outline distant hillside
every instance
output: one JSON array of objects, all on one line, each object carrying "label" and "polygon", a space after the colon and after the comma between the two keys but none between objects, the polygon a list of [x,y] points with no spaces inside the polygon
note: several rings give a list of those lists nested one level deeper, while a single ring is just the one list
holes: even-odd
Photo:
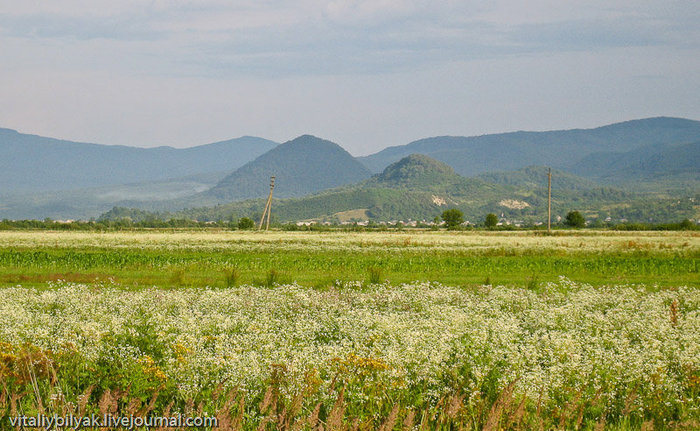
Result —
[{"label": "distant hillside", "polygon": [[[484,175],[479,178],[465,178],[456,174],[445,164],[425,156],[410,155],[387,167],[382,173],[355,185],[336,188],[300,198],[275,199],[273,203],[273,220],[284,222],[304,220],[357,221],[370,219],[376,221],[403,220],[431,220],[448,208],[459,208],[464,212],[467,220],[480,224],[487,213],[495,213],[505,220],[522,223],[533,223],[546,221],[547,201],[546,167],[529,167],[518,171]],[[677,199],[645,198],[613,188],[600,186],[595,183],[555,169],[553,173],[553,212],[554,222],[573,209],[581,210],[589,220],[604,220],[609,217],[613,220],[650,221],[660,222],[681,220],[695,214],[694,202],[700,197]],[[259,220],[264,204],[264,198],[208,207],[192,208],[160,216],[201,220],[235,220],[241,217],[252,217]],[[137,210],[130,212],[124,209],[119,209],[104,215],[108,217],[130,216],[136,219],[150,216]],[[500,184],[485,181],[490,179]]]},{"label": "distant hillside", "polygon": [[446,207],[457,206],[474,219],[489,211],[517,219],[540,218],[546,203],[546,165],[553,168],[554,207],[559,209],[584,208],[592,215],[627,218],[642,221],[678,215],[700,218],[692,203],[700,187],[700,121],[661,117],[631,121],[597,128],[544,132],[518,132],[472,137],[442,137],[423,139],[404,146],[392,147],[360,160],[378,174],[372,177],[370,171],[335,143],[306,135],[281,145],[259,138],[246,137],[187,149],[164,147],[150,149],[77,143],[22,134],[0,128],[0,218],[91,218],[116,205],[164,213],[189,208],[188,217],[232,217],[261,205],[255,201],[228,205],[233,201],[265,198],[269,190],[269,176],[276,176],[276,216],[288,220],[324,217],[389,219],[433,217]]},{"label": "distant hillside", "polygon": [[446,164],[421,154],[412,154],[390,165],[374,180],[373,184],[382,184],[390,186],[410,188],[430,188],[446,182],[452,182],[460,178],[451,167]]},{"label": "distant hillside", "polygon": [[[542,188],[547,187],[547,178],[548,168],[540,166],[530,166],[514,171],[508,171],[492,172],[478,175],[477,178],[490,183],[507,185],[511,185],[523,190]],[[584,190],[588,190],[600,187],[596,182],[561,170],[552,169],[553,186],[555,190],[564,190],[568,192]]]},{"label": "distant hillside", "polygon": [[[363,189],[380,188],[386,188],[416,192],[431,192],[429,200],[439,206],[448,204],[451,198],[453,203],[457,203],[456,199],[474,201],[494,198],[498,195],[514,189],[508,186],[504,187],[475,178],[465,178],[455,173],[453,169],[446,164],[424,155],[412,154],[390,165],[380,174],[360,185]],[[441,202],[442,198],[438,194],[447,197],[442,205],[434,202]]]},{"label": "distant hillside", "polygon": [[[479,180],[460,177],[448,166],[443,163],[422,155],[412,155],[401,160],[386,168],[383,173],[354,185],[343,186],[300,198],[274,200],[273,218],[283,221],[292,221],[308,219],[336,219],[340,220],[357,219],[390,220],[428,217],[432,219],[448,206],[466,202],[481,202],[501,195],[497,192],[509,188],[492,185]],[[186,209],[172,214],[173,217],[195,218],[201,220],[229,219],[244,216],[260,217],[265,199],[258,199],[211,207]]]},{"label": "distant hillside", "polygon": [[401,146],[390,147],[375,154],[358,159],[373,172],[380,172],[388,165],[412,153],[424,154],[448,164],[460,175],[472,176],[487,172],[515,170],[530,165],[542,165],[565,169],[570,168],[589,155],[602,152],[626,153],[648,146],[679,145],[698,141],[700,137],[700,122],[686,119],[660,117],[624,122],[597,128],[541,132],[517,132],[469,137],[446,136],[423,139]]},{"label": "distant hillside", "polygon": [[571,167],[571,171],[587,176],[618,181],[632,180],[640,178],[650,179],[655,177],[688,173],[693,174],[700,174],[700,141],[681,145],[664,145],[643,147],[632,151],[624,152],[600,152],[589,155]]},{"label": "distant hillside", "polygon": [[607,184],[657,196],[674,196],[691,194],[700,190],[700,140],[693,143],[678,145],[658,145],[648,146],[625,152],[599,152],[588,155],[570,167],[570,171],[580,175],[585,176],[603,184]]},{"label": "distant hillside", "polygon": [[263,197],[268,194],[270,176],[276,176],[275,192],[275,197],[289,197],[300,196],[343,185],[355,183],[367,178],[372,174],[367,169],[340,146],[332,142],[308,135],[304,135],[280,145],[238,169],[223,179],[214,187],[201,195],[221,201],[231,201]]},{"label": "distant hillside", "polygon": [[42,220],[48,217],[56,220],[75,219],[86,220],[97,217],[114,206],[153,206],[158,202],[184,198],[209,189],[228,173],[226,172],[215,172],[165,180],[117,185],[110,185],[62,191],[30,192],[3,195],[0,199],[0,219],[37,219]]},{"label": "distant hillside", "polygon": [[169,147],[143,148],[80,143],[19,133],[8,129],[0,129],[0,183],[2,187],[0,194],[24,193],[37,191],[64,190],[162,180],[221,171],[231,171],[275,147],[276,143],[262,138],[245,137],[183,149]]}]

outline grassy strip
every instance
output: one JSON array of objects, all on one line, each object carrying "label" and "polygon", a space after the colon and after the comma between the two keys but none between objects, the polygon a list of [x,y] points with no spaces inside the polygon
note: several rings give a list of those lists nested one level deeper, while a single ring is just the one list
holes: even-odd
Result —
[{"label": "grassy strip", "polygon": [[342,252],[337,250],[305,251],[273,249],[269,251],[221,251],[47,248],[25,249],[0,249],[0,283],[6,285],[19,284],[28,285],[58,280],[92,282],[113,278],[125,285],[154,285],[162,287],[197,286],[225,287],[237,284],[264,284],[296,282],[320,288],[330,286],[337,280],[388,280],[392,283],[419,281],[437,281],[454,285],[495,284],[526,285],[532,287],[540,282],[553,281],[563,274],[573,280],[596,285],[614,283],[641,283],[664,286],[700,286],[697,253],[680,254],[639,252],[615,253],[561,253],[554,250],[543,250],[542,254],[519,255],[508,250],[489,250],[479,253],[469,250],[442,251],[438,249],[415,251],[407,248],[384,253],[379,250],[368,252]]}]

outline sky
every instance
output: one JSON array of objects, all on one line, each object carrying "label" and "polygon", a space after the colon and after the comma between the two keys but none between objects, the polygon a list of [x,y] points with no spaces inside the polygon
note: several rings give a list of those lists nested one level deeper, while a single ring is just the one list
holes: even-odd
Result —
[{"label": "sky", "polygon": [[521,130],[546,130],[594,127],[626,120],[658,116],[674,116],[700,120],[700,4],[697,0],[429,0],[243,0],[119,0],[0,1],[0,128],[76,141],[147,147],[164,145],[189,147],[251,134],[281,142],[309,133],[336,142],[355,155],[364,155],[425,137],[447,135],[467,136]]}]

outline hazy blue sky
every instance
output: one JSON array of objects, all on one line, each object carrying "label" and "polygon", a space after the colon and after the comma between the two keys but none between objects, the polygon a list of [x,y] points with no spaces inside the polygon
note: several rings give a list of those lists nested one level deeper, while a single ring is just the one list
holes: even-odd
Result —
[{"label": "hazy blue sky", "polygon": [[244,135],[257,135],[282,142],[306,132],[335,141],[356,155],[371,153],[387,146],[435,135],[471,135],[518,130],[541,130],[596,126],[629,119],[663,115],[700,119],[700,2],[696,0],[509,0],[423,1],[365,0],[143,1],[128,0],[0,1],[0,126],[25,132],[82,141],[140,146],[171,145],[183,148]]}]

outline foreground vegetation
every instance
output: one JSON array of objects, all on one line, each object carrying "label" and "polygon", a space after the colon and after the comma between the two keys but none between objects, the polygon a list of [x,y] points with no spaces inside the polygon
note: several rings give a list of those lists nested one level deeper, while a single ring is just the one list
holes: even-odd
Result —
[{"label": "foreground vegetation", "polygon": [[216,416],[222,429],[350,430],[469,429],[698,429],[700,420],[700,295],[697,264],[700,256],[700,234],[688,232],[520,232],[237,232],[210,229],[94,232],[48,231],[0,231],[0,377],[0,430],[17,414],[73,414],[170,415],[179,413]]},{"label": "foreground vegetation", "polygon": [[675,428],[696,429],[700,421],[700,292],[686,288],[650,292],[636,285],[596,288],[563,279],[534,290],[491,286],[463,289],[431,283],[402,285],[345,283],[324,291],[293,285],[276,285],[272,288],[245,286],[230,289],[124,290],[119,286],[58,283],[40,291],[18,287],[0,290],[1,387],[0,410],[4,416],[15,412],[158,414],[189,412],[217,416],[226,429],[358,429],[511,429],[603,429]]}]

